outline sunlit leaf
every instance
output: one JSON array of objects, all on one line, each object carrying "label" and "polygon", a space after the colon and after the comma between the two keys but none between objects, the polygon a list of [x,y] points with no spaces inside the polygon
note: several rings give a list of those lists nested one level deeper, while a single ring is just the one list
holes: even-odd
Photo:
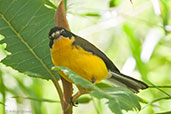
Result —
[{"label": "sunlit leaf", "polygon": [[6,98],[6,94],[5,90],[6,92],[5,87],[3,80],[2,75],[1,69],[0,71],[0,95],[2,95],[2,99],[0,101],[3,101],[1,102],[0,103],[1,105],[5,105],[5,100],[6,102],[5,96]]},{"label": "sunlit leaf", "polygon": [[49,6],[54,9],[56,9],[58,7],[54,5],[51,1],[47,0],[45,0],[44,4],[45,3],[48,7]]},{"label": "sunlit leaf", "polygon": [[165,91],[161,89],[152,83],[148,80],[146,80],[148,75],[148,71],[145,63],[143,63],[140,57],[141,51],[141,44],[137,37],[134,33],[134,30],[128,25],[130,24],[125,24],[123,27],[123,29],[127,36],[128,42],[132,52],[132,54],[136,61],[138,69],[139,70],[141,74],[143,79],[151,85],[158,89],[158,90],[162,92],[168,96],[171,97],[171,95]]},{"label": "sunlit leaf", "polygon": [[6,105],[2,102],[0,102],[1,105]]},{"label": "sunlit leaf", "polygon": [[66,12],[67,10],[67,0],[64,0],[64,6]]},{"label": "sunlit leaf", "polygon": [[109,7],[112,7],[110,8],[118,6],[123,0],[110,0],[109,5]]},{"label": "sunlit leaf", "polygon": [[123,27],[124,32],[126,33],[128,42],[131,50],[132,52],[132,54],[136,61],[138,69],[140,72],[142,76],[142,78],[145,78],[146,80],[147,74],[147,69],[145,65],[145,63],[143,63],[140,57],[141,51],[142,46],[139,40],[135,35],[133,28],[130,27],[129,24],[124,24]]},{"label": "sunlit leaf", "polygon": [[[163,26],[164,28],[167,24],[168,26],[169,18],[169,11],[168,6],[169,8],[168,3],[168,1],[166,0],[161,0],[161,4],[162,16],[161,14],[163,22]],[[164,29],[165,31],[165,28]]]}]

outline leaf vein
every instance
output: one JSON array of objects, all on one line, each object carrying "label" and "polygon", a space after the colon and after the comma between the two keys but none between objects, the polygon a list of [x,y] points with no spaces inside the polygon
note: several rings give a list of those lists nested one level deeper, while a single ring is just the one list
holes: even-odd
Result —
[{"label": "leaf vein", "polygon": [[15,18],[19,11],[23,9],[30,1],[31,0],[26,0],[28,1],[24,3],[26,4],[22,5],[23,6],[19,8],[16,12],[10,20],[9,18],[9,22],[11,22],[13,18]]},{"label": "leaf vein", "polygon": [[43,39],[43,40],[39,42],[39,43],[32,47],[32,49],[35,49],[37,47],[45,41],[48,39]]},{"label": "leaf vein", "polygon": [[6,29],[10,27],[6,26],[5,27],[1,27],[0,30],[0,31]]},{"label": "leaf vein", "polygon": [[[48,24],[46,25],[39,30],[39,31],[35,33],[28,39],[31,39],[26,41],[29,42],[30,42],[32,38],[42,31],[45,27],[47,27]],[[36,46],[32,47],[33,48]],[[44,40],[46,40],[45,38]],[[40,44],[39,42],[38,44]]]},{"label": "leaf vein", "polygon": [[23,26],[19,31],[18,33],[21,33],[29,24],[33,19],[36,13],[40,10],[43,5],[41,4],[39,8],[35,11],[31,18],[29,19],[25,25],[23,25]]},{"label": "leaf vein", "polygon": [[44,60],[45,60],[49,55],[50,57],[50,53],[48,54],[41,59]]},{"label": "leaf vein", "polygon": [[[30,71],[34,69],[40,68],[42,66],[40,65],[32,67],[31,68],[26,70]],[[50,65],[50,64],[49,63],[49,65]]]},{"label": "leaf vein", "polygon": [[2,12],[2,15],[6,15],[5,14],[13,4],[16,0],[13,0],[8,6],[4,12],[3,14]]},{"label": "leaf vein", "polygon": [[7,43],[8,47],[11,47],[17,44],[20,44],[20,42],[16,42],[8,44]]},{"label": "leaf vein", "polygon": [[42,31],[44,29],[49,25],[49,23],[47,24],[40,29],[40,30],[33,34],[31,38],[32,38]]},{"label": "leaf vein", "polygon": [[16,67],[20,66],[19,65],[24,63],[25,62],[29,61],[33,59],[36,59],[34,58],[29,58],[27,59],[26,59],[18,63],[17,63]]}]

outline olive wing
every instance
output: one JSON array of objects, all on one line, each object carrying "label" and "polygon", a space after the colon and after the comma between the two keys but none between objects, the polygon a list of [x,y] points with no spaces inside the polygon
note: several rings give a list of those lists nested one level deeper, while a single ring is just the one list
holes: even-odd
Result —
[{"label": "olive wing", "polygon": [[105,63],[108,69],[109,70],[113,72],[120,73],[120,71],[118,69],[110,59],[100,50],[95,46],[88,41],[72,33],[72,34],[75,38],[75,40],[72,45],[78,46],[77,45],[81,47],[85,50],[92,53],[93,54],[101,58]]}]

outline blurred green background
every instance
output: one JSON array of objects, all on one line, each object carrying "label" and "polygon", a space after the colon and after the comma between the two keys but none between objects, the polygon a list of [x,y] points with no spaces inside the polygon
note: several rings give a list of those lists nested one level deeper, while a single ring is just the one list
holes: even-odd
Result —
[{"label": "blurred green background", "polygon": [[[171,36],[171,0],[134,0],[132,4],[129,0],[68,0],[66,5],[67,11],[67,17],[72,32],[88,40],[105,52],[108,56],[123,73],[145,81],[148,85],[154,84],[155,86],[159,86],[159,89],[151,88],[141,91],[138,95],[146,101],[146,103],[141,103],[142,109],[140,112],[123,112],[126,114],[147,114],[162,113],[166,112],[171,113],[171,96]],[[0,63],[0,114],[9,114],[13,114],[15,110],[21,111],[16,113],[29,114],[27,113],[40,114],[58,114],[62,113],[61,108],[56,90],[51,81],[41,80],[43,79],[32,78],[18,72]],[[111,112],[105,104],[105,101],[94,99],[94,101],[87,104],[81,104],[77,107],[74,108],[74,114],[110,114]],[[6,43],[0,46],[0,61],[5,57],[7,53],[5,50]],[[54,5],[58,3],[58,1],[53,0]],[[48,100],[53,100],[58,102],[52,102]],[[0,36],[0,40],[4,37]],[[35,98],[37,99],[30,99]]]}]

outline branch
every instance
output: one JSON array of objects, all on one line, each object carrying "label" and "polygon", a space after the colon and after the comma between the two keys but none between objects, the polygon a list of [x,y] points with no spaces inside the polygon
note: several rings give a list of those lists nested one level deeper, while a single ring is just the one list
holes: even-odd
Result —
[{"label": "branch", "polygon": [[[63,113],[64,114],[72,114],[72,106],[66,111],[65,112],[66,108],[70,105],[70,99],[72,96],[73,90],[72,85],[73,84],[67,81],[63,78],[61,77],[62,82],[63,86],[63,96],[62,101],[64,101],[60,103],[62,103]],[[64,27],[65,29],[69,30],[69,27],[66,17],[64,4],[64,0],[61,0],[61,1],[56,11],[55,16],[55,22],[56,26],[60,27]],[[60,92],[59,90],[58,94]],[[57,86],[58,88],[58,85]]]}]

